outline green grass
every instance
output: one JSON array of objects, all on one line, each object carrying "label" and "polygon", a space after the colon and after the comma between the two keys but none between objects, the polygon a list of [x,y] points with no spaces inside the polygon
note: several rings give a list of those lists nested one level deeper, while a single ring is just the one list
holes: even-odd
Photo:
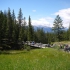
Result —
[{"label": "green grass", "polygon": [[[45,48],[47,49],[39,49],[28,51],[10,51],[9,50],[10,54],[1,54],[0,57],[0,70],[70,70],[70,53],[65,52],[58,50],[50,48]],[[17,53],[14,53],[15,52]]]}]

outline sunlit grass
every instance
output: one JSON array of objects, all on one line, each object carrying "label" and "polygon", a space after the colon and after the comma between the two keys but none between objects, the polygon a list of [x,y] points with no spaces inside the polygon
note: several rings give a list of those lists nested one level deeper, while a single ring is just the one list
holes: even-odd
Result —
[{"label": "sunlit grass", "polygon": [[[50,48],[46,48],[48,49],[39,49],[28,51],[13,51],[16,52],[20,52],[15,54],[14,53],[12,54],[1,54],[0,57],[0,70],[70,70],[70,53],[65,52],[58,50]],[[11,52],[13,52],[12,50]]]},{"label": "sunlit grass", "polygon": [[63,41],[59,42],[53,42],[58,45],[59,44],[70,44],[70,41]]}]

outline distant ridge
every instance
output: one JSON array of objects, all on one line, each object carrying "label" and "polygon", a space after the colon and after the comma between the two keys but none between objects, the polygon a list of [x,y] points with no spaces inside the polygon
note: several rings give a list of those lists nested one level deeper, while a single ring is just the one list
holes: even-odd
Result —
[{"label": "distant ridge", "polygon": [[38,27],[39,28],[42,29],[42,27],[44,31],[47,32],[52,32],[52,28],[51,27],[43,26],[33,26],[36,31]]},{"label": "distant ridge", "polygon": [[[44,31],[47,32],[52,32],[52,27],[42,26],[33,26],[36,31],[38,27],[39,28],[42,29],[42,27]],[[64,29],[65,31],[69,29],[67,28]]]}]

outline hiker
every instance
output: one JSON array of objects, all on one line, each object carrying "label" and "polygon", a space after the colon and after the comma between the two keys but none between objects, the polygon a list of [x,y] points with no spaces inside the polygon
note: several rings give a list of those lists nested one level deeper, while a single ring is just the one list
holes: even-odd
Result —
[{"label": "hiker", "polygon": [[51,47],[49,43],[48,42],[48,47]]},{"label": "hiker", "polygon": [[69,51],[68,45],[66,45],[64,49],[64,51]]},{"label": "hiker", "polygon": [[32,41],[32,45],[36,44],[34,43],[36,42]]}]

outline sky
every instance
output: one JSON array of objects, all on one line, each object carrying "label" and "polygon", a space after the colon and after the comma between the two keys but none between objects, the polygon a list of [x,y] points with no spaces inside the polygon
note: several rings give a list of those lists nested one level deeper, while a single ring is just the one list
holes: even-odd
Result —
[{"label": "sky", "polygon": [[32,25],[37,26],[43,26],[52,27],[53,25],[54,20],[58,14],[62,19],[64,21],[62,22],[64,27],[69,27],[70,19],[70,0],[0,0],[0,10],[5,11],[3,10],[8,10],[9,7],[11,9],[11,13],[13,9],[14,9],[16,17],[17,18],[19,10],[20,7],[22,9],[23,17],[26,17],[26,21],[28,22],[28,18],[30,14]]}]

